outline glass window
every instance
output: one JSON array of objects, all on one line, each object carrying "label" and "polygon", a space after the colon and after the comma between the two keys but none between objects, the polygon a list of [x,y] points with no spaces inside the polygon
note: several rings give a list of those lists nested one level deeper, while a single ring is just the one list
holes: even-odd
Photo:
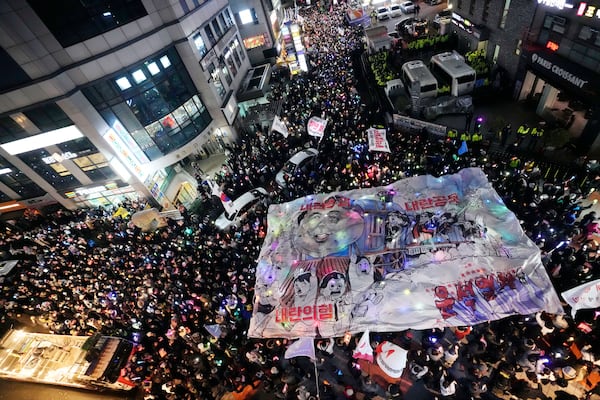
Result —
[{"label": "glass window", "polygon": [[43,161],[46,157],[46,159],[52,155],[43,149],[38,149],[30,152],[23,153],[18,156],[21,160],[33,169],[33,171],[58,190],[63,190],[79,186],[82,184],[73,175],[68,172],[63,171],[62,165],[50,165]]},{"label": "glass window", "polygon": [[226,49],[225,54],[225,60],[231,71],[233,75],[233,76],[237,75],[237,68],[234,62],[230,49]]},{"label": "glass window", "polygon": [[241,65],[241,60],[235,48],[235,43],[233,42],[231,42],[229,47],[234,58],[236,62],[238,67],[242,66]]},{"label": "glass window", "polygon": [[220,27],[217,19],[213,19],[212,22],[212,26],[214,31],[217,36],[218,37],[222,37],[223,35],[222,31]]},{"label": "glass window", "polygon": [[129,81],[126,77],[121,77],[116,80],[117,85],[118,85],[121,90],[126,90],[132,87],[131,83]]},{"label": "glass window", "polygon": [[254,22],[253,15],[252,11],[249,9],[245,9],[240,11],[238,15],[239,15],[240,21],[242,25],[248,24]]},{"label": "glass window", "polygon": [[193,37],[194,44],[200,54],[200,57],[202,57],[207,53],[207,49],[203,39],[202,38],[200,32]]},{"label": "glass window", "polygon": [[75,124],[70,119],[58,105],[54,103],[49,103],[35,108],[28,111],[24,111],[23,114],[27,116],[31,122],[43,132],[50,131]]},{"label": "glass window", "polygon": [[230,13],[229,9],[226,8],[222,14],[226,22],[225,26],[230,27],[233,25],[233,20]]},{"label": "glass window", "polygon": [[[500,29],[504,29],[506,25],[508,13],[509,13],[511,0],[504,0],[504,4],[501,19],[500,17],[499,27]],[[461,5],[461,0],[459,0],[458,4],[458,8],[462,8]]]},{"label": "glass window", "polygon": [[0,175],[0,181],[24,198],[30,198],[43,196],[46,192],[21,171],[13,167],[12,166],[13,172]]},{"label": "glass window", "polygon": [[225,94],[225,89],[223,84],[221,78],[219,70],[217,70],[214,64],[210,63],[208,66],[208,70],[211,76],[213,86],[214,86],[216,90],[218,95],[222,98]]},{"label": "glass window", "polygon": [[167,55],[160,57],[161,66],[162,65],[164,69],[168,68],[170,65],[171,67],[171,62]]},{"label": "glass window", "polygon": [[85,0],[63,0],[59,1],[37,0],[26,0],[33,10],[63,47],[67,47],[123,25],[147,15],[145,8],[141,0]]},{"label": "glass window", "polygon": [[20,139],[27,136],[27,132],[14,120],[9,116],[0,117],[0,142],[5,143],[15,140]]},{"label": "glass window", "polygon": [[144,73],[140,68],[132,73],[132,75],[136,83],[138,83],[138,84],[146,80],[146,77]]},{"label": "glass window", "polygon": [[197,106],[199,111],[201,112],[205,112],[206,110],[206,108],[202,101],[201,101],[197,95],[195,95],[194,97],[193,95],[193,100],[194,100]]},{"label": "glass window", "polygon": [[239,51],[241,58],[243,61],[245,58],[245,52],[240,45],[240,42],[238,37],[236,35],[235,41],[234,39],[234,44],[235,48]]},{"label": "glass window", "polygon": [[223,13],[222,13],[218,15],[219,21],[219,22],[223,28],[224,28],[226,32],[230,26],[228,25],[226,21]]},{"label": "glass window", "polygon": [[232,82],[232,78],[230,73],[225,65],[222,65],[221,68],[221,74],[224,76],[227,83],[229,86]]},{"label": "glass window", "polygon": [[147,64],[148,71],[153,75],[153,76],[158,74],[160,71],[160,70],[156,62],[151,62]]},{"label": "glass window", "polygon": [[210,26],[208,24],[204,29],[206,35],[212,47],[213,46],[216,44],[216,39],[214,35]]},{"label": "glass window", "polygon": [[185,103],[184,106],[186,110],[190,115],[194,115],[199,112],[199,111],[194,102],[193,98],[192,98]]}]

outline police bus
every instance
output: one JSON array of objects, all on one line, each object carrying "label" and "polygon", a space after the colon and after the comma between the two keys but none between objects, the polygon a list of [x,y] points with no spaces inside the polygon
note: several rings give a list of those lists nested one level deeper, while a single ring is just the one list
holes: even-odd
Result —
[{"label": "police bus", "polygon": [[48,384],[91,390],[133,390],[137,385],[122,374],[135,352],[133,343],[125,339],[97,334],[92,336],[79,336],[33,333],[11,328],[0,341],[0,378],[25,382]]},{"label": "police bus", "polygon": [[466,63],[464,58],[455,51],[437,54],[431,57],[430,64],[430,70],[438,80],[440,87],[449,87],[449,94],[453,96],[460,96],[469,94],[473,91],[476,78],[476,71]]},{"label": "police bus", "polygon": [[438,81],[431,72],[421,60],[405,62],[402,67],[402,79],[408,93],[412,96],[418,97],[420,99],[428,98],[437,96],[438,88]]}]

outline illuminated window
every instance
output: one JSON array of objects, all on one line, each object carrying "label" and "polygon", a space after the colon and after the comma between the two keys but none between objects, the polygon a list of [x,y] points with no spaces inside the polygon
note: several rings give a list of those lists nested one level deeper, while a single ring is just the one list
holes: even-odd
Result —
[{"label": "illuminated window", "polygon": [[252,15],[250,9],[246,9],[239,12],[239,17],[242,24],[246,24],[254,22],[253,21]]},{"label": "illuminated window", "polygon": [[508,13],[510,9],[510,4],[511,0],[504,0],[504,5],[501,18],[500,20],[499,27],[500,29],[504,29],[506,25]]},{"label": "illuminated window", "polygon": [[74,163],[82,170],[87,172],[88,171],[94,170],[99,168],[103,168],[108,166],[108,162],[104,156],[100,153],[96,153],[90,155],[73,159]]},{"label": "illuminated window", "polygon": [[138,83],[138,84],[146,80],[146,76],[140,68],[132,73],[132,75],[136,83]]},{"label": "illuminated window", "polygon": [[71,175],[71,173],[60,163],[51,163],[50,166],[57,174],[64,177],[65,176]]},{"label": "illuminated window", "polygon": [[199,52],[201,57],[202,57],[207,53],[207,49],[205,44],[204,41],[199,33],[193,37],[193,41],[195,46]]},{"label": "illuminated window", "polygon": [[115,81],[121,90],[126,90],[132,87],[131,83],[129,81],[126,77],[122,77],[118,79]]},{"label": "illuminated window", "polygon": [[158,66],[155,62],[152,62],[147,65],[148,71],[153,75],[159,74],[160,70]]},{"label": "illuminated window", "polygon": [[166,56],[161,57],[160,59],[161,65],[162,63],[163,68],[168,68],[171,64],[170,60],[169,60],[168,56],[164,55]]}]

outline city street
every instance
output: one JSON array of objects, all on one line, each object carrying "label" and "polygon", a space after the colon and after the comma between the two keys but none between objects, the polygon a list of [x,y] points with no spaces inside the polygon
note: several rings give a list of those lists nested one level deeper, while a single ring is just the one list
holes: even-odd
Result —
[{"label": "city street", "polygon": [[[434,6],[431,6],[424,2],[419,3],[420,7],[420,11],[417,18],[427,19],[431,22],[437,13],[443,10],[447,7],[447,3],[445,2],[439,4]],[[410,18],[416,17],[415,14],[402,14],[401,16],[390,18],[386,20],[380,21],[373,20],[373,26],[385,25],[388,29],[388,32],[395,32],[395,25]],[[381,3],[389,7],[393,2],[387,2],[385,3]],[[381,5],[377,5],[378,7]]]}]

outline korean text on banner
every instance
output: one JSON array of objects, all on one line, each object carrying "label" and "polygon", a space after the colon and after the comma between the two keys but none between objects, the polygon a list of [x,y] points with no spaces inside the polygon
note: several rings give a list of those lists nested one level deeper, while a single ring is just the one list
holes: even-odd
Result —
[{"label": "korean text on banner", "polygon": [[321,138],[324,134],[324,133],[328,120],[314,116],[309,119],[307,126],[307,131],[309,135]]},{"label": "korean text on banner", "polygon": [[508,209],[479,168],[466,168],[456,174],[439,177],[417,176],[398,181],[386,186],[340,192],[315,194],[284,203],[271,205],[268,214],[268,230],[256,267],[255,301],[248,336],[260,338],[341,337],[346,333],[383,332],[473,325],[518,314],[526,315],[541,311],[563,314],[561,302],[542,263],[540,250],[524,233],[515,215]]},{"label": "korean text on banner", "polygon": [[379,129],[371,128],[367,131],[369,146],[369,151],[390,152],[389,144],[387,140],[386,133],[386,129]]}]

